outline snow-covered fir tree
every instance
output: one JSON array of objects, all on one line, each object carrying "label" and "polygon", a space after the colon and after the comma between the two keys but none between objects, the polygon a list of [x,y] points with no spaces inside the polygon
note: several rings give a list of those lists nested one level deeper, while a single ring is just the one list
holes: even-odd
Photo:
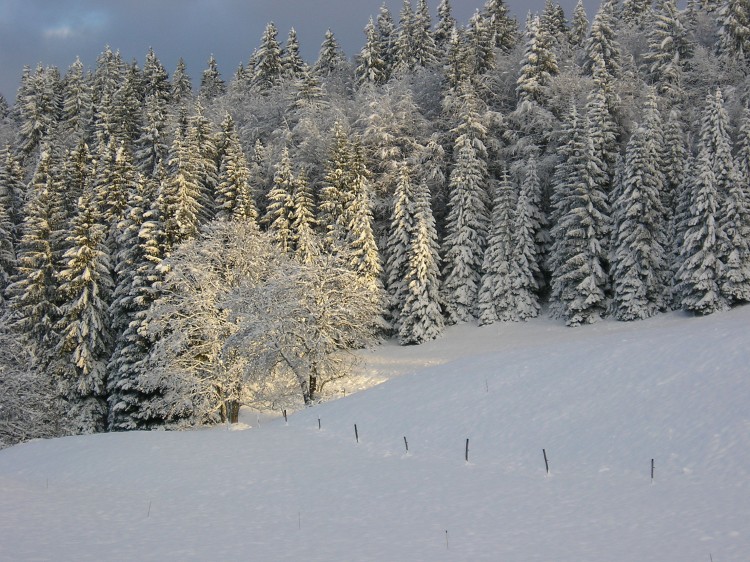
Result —
[{"label": "snow-covered fir tree", "polygon": [[406,275],[403,280],[404,302],[398,311],[399,315],[397,322],[399,326],[398,337],[401,344],[419,344],[436,338],[443,332],[444,322],[440,302],[439,249],[434,218],[430,203],[431,196],[426,181],[421,181],[413,192],[413,216],[410,221],[414,225],[406,252]]},{"label": "snow-covered fir tree", "polygon": [[510,279],[511,305],[517,320],[524,320],[538,316],[540,309],[539,294],[540,286],[543,282],[540,266],[543,245],[547,245],[546,219],[541,208],[541,190],[536,172],[536,159],[532,156],[526,164],[525,176],[521,183],[514,214],[515,218],[512,228],[512,241],[510,269],[509,274]]},{"label": "snow-covered fir tree", "polygon": [[84,193],[80,200],[78,213],[72,222],[71,229],[66,241],[68,248],[62,258],[61,270],[57,273],[58,288],[60,299],[60,317],[55,326],[60,338],[56,350],[59,354],[53,364],[62,395],[67,402],[79,433],[92,433],[104,430],[106,417],[106,367],[111,351],[110,319],[108,311],[113,285],[110,273],[109,251],[105,243],[107,231],[97,215],[97,205],[91,194]]},{"label": "snow-covered fir tree", "polygon": [[595,322],[603,316],[607,308],[608,277],[607,272],[607,240],[610,230],[610,211],[606,193],[602,191],[596,179],[602,172],[603,164],[596,156],[586,120],[580,118],[573,105],[566,124],[562,161],[555,169],[553,201],[554,224],[551,231],[553,242],[550,253],[551,287],[550,305],[552,314],[565,320],[568,325],[573,326]]},{"label": "snow-covered fir tree", "polygon": [[454,162],[449,182],[448,214],[446,220],[446,235],[443,242],[443,287],[449,321],[453,323],[467,321],[476,313],[477,295],[480,283],[483,257],[489,228],[487,152],[480,133],[487,131],[480,121],[476,106],[472,101],[471,95],[467,92],[463,106],[461,122],[456,129],[458,135],[454,144]]},{"label": "snow-covered fir tree", "polygon": [[558,74],[559,70],[556,58],[550,44],[550,38],[546,30],[541,27],[539,17],[531,17],[527,23],[525,34],[526,48],[522,65],[517,83],[517,94],[519,101],[533,101],[543,105],[547,97],[547,88],[552,77]]},{"label": "snow-covered fir tree", "polygon": [[58,337],[55,327],[59,316],[59,298],[56,275],[60,267],[64,244],[66,221],[61,194],[61,184],[58,174],[57,164],[48,149],[42,151],[29,187],[28,199],[24,209],[23,234],[17,249],[17,272],[6,290],[14,316],[14,326],[26,339],[31,346],[35,364],[44,368],[54,353]]},{"label": "snow-covered fir tree", "polygon": [[677,273],[678,284],[677,293],[681,308],[702,315],[724,310],[728,307],[727,301],[722,294],[720,285],[724,269],[718,255],[719,251],[717,229],[717,201],[718,197],[709,148],[701,143],[699,154],[691,171],[689,186],[689,214],[686,220],[685,231],[680,250],[681,265]]},{"label": "snow-covered fir tree", "polygon": [[277,38],[278,32],[274,23],[270,22],[266,26],[259,46],[255,53],[254,60],[255,66],[252,70],[252,83],[254,87],[261,91],[267,90],[278,84],[282,77],[283,73],[283,64],[281,47]]},{"label": "snow-covered fir tree", "polygon": [[226,93],[226,84],[219,73],[216,60],[212,54],[209,58],[207,67],[202,73],[199,92],[199,97],[208,101],[212,100]]},{"label": "snow-covered fir tree", "polygon": [[490,324],[497,321],[509,321],[518,319],[512,301],[511,264],[513,260],[513,233],[517,195],[506,170],[504,170],[500,182],[495,184],[490,228],[482,266],[482,275],[477,297],[478,301],[477,308],[479,324]]},{"label": "snow-covered fir tree", "polygon": [[650,142],[650,132],[640,127],[633,134],[627,146],[622,191],[613,205],[613,244],[612,253],[613,299],[614,315],[621,320],[634,320],[650,317],[665,308],[668,273],[667,262],[668,245],[664,232],[664,214],[661,197],[663,179],[659,166],[659,155],[654,144]]},{"label": "snow-covered fir tree", "polygon": [[294,218],[294,204],[293,195],[297,181],[293,169],[288,149],[285,148],[275,170],[272,189],[268,193],[268,205],[263,221],[268,226],[268,230],[281,251],[286,253],[292,251],[293,235],[291,228]]}]

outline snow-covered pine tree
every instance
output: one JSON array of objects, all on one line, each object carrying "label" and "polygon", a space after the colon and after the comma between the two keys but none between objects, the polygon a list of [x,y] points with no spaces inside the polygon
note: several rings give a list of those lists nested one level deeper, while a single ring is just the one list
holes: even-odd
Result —
[{"label": "snow-covered pine tree", "polygon": [[25,197],[26,188],[24,180],[24,171],[19,159],[14,153],[10,145],[5,145],[0,154],[0,197],[4,200],[6,209],[10,220],[12,224],[12,234],[14,243],[17,243],[21,237],[21,224],[23,220],[23,208]]},{"label": "snow-covered pine tree", "polygon": [[292,251],[293,236],[291,228],[294,219],[293,215],[294,207],[293,195],[296,182],[288,149],[285,148],[278,163],[276,164],[273,185],[267,196],[268,200],[267,210],[263,222],[268,225],[268,230],[282,252],[287,253]]},{"label": "snow-covered pine tree", "polygon": [[[145,100],[145,108],[143,124],[138,138],[135,143],[134,155],[139,169],[146,177],[153,177],[158,163],[167,161],[169,149],[167,139],[167,107],[159,97],[153,96],[147,96]],[[183,103],[187,103],[190,97],[183,97]]]},{"label": "snow-covered pine tree", "polygon": [[590,24],[583,4],[583,0],[577,0],[577,1],[573,14],[569,34],[569,42],[574,48],[579,49],[584,46],[589,33],[589,28]]},{"label": "snow-covered pine tree", "polygon": [[163,257],[160,248],[163,244],[158,212],[152,199],[155,193],[140,181],[136,189],[131,191],[125,216],[118,226],[119,237],[117,242],[120,249],[117,257],[116,276],[117,280],[109,312],[116,337],[115,348],[108,365],[107,394],[109,407],[108,426],[109,430],[128,430],[153,427],[147,404],[153,397],[143,392],[139,385],[139,378],[144,370],[144,364],[150,348],[150,342],[143,332],[143,320],[146,312],[158,293],[158,284],[161,279],[156,267]]},{"label": "snow-covered pine tree", "polygon": [[92,90],[90,83],[84,73],[84,66],[77,57],[75,62],[70,66],[64,80],[62,114],[62,120],[64,128],[71,137],[80,141],[88,140],[90,135],[93,117]]},{"label": "snow-covered pine tree", "polygon": [[401,9],[399,15],[399,23],[394,43],[394,52],[395,56],[393,68],[393,74],[404,75],[414,70],[417,65],[415,43],[415,16],[411,2],[411,0],[403,0]]},{"label": "snow-covered pine tree", "polygon": [[480,13],[476,12],[470,19],[463,36],[463,43],[461,46],[462,55],[465,60],[465,67],[470,76],[479,76],[484,74],[494,68],[495,60],[495,48],[493,40],[494,35],[490,20],[482,17]]},{"label": "snow-covered pine tree", "polygon": [[592,76],[596,81],[601,83],[606,92],[610,114],[615,115],[619,105],[619,99],[613,87],[615,81],[621,74],[621,49],[616,37],[615,27],[616,23],[615,13],[617,0],[603,0],[591,26],[589,37],[586,43],[583,69],[586,74]]},{"label": "snow-covered pine tree", "polygon": [[187,103],[191,101],[193,96],[192,83],[189,75],[188,75],[185,63],[182,57],[179,58],[175,71],[172,76],[171,89],[171,99],[173,103],[178,105]]},{"label": "snow-covered pine tree", "polygon": [[487,155],[483,137],[487,132],[485,126],[481,123],[476,100],[471,94],[470,86],[466,84],[459,89],[463,90],[459,125],[454,131],[457,135],[454,145],[454,165],[450,174],[448,212],[446,223],[446,234],[443,244],[443,287],[449,321],[453,323],[469,320],[476,310],[476,299],[481,277],[482,264],[489,224],[488,207],[488,175],[486,159]]},{"label": "snow-covered pine tree", "polygon": [[360,142],[353,142],[351,148],[350,171],[350,180],[352,184],[351,198],[344,209],[344,215],[347,219],[348,223],[346,227],[350,266],[352,270],[361,278],[372,284],[373,290],[382,291],[382,264],[373,229],[373,216],[371,198],[372,189],[369,180],[369,173],[366,167],[364,152]]},{"label": "snow-covered pine tree", "polygon": [[254,61],[256,66],[249,70],[253,73],[251,83],[258,91],[265,91],[273,87],[279,83],[283,74],[283,67],[281,47],[277,38],[278,32],[274,23],[270,22],[266,26],[259,46],[255,53]]},{"label": "snow-covered pine tree", "polygon": [[152,47],[149,49],[144,61],[143,74],[143,97],[153,96],[159,98],[167,105],[172,103],[172,85],[170,84],[168,74],[156,55]]},{"label": "snow-covered pine tree", "polygon": [[400,327],[398,333],[399,340],[402,345],[422,343],[436,338],[443,332],[444,324],[440,303],[439,250],[435,222],[430,203],[431,194],[426,182],[422,180],[414,191],[413,217],[409,220],[413,223],[413,230],[406,253],[406,276],[402,280],[404,287],[404,302],[400,309],[397,323]]},{"label": "snow-covered pine tree", "polygon": [[257,221],[258,213],[253,196],[252,189],[249,183],[250,173],[247,159],[243,151],[231,116],[227,113],[222,127],[227,133],[223,148],[216,192],[215,206],[216,210],[215,219],[220,220],[242,220]]},{"label": "snow-covered pine tree", "polygon": [[486,0],[482,14],[489,23],[494,36],[495,46],[505,52],[509,52],[516,46],[518,39],[518,23],[510,14],[509,10],[504,0]]},{"label": "snow-covered pine tree", "polygon": [[443,58],[447,52],[448,46],[450,42],[453,32],[456,27],[456,21],[452,14],[452,7],[449,0],[440,0],[437,10],[438,19],[433,35],[439,58]]},{"label": "snow-covered pine tree", "polygon": [[547,223],[541,208],[541,190],[536,172],[536,161],[533,154],[526,163],[526,174],[521,184],[514,215],[515,219],[512,228],[512,242],[510,270],[511,307],[515,312],[516,319],[524,320],[538,316],[540,310],[539,297],[539,289],[543,281],[540,265],[541,254],[539,242],[548,236],[543,230]]},{"label": "snow-covered pine tree", "polygon": [[211,55],[208,61],[208,67],[204,70],[202,74],[199,92],[199,97],[208,102],[226,93],[226,85],[218,70],[216,59]]},{"label": "snow-covered pine tree", "polygon": [[194,114],[189,118],[186,139],[188,145],[193,153],[197,167],[198,181],[200,186],[201,202],[201,213],[199,217],[200,224],[204,224],[213,218],[215,211],[214,204],[218,179],[218,155],[216,143],[216,135],[211,121],[205,116],[203,107],[199,99],[195,105]]},{"label": "snow-covered pine tree", "polygon": [[22,334],[31,347],[36,367],[45,367],[54,353],[57,342],[56,323],[59,317],[57,282],[56,277],[64,247],[66,220],[62,200],[58,166],[51,152],[45,148],[41,153],[29,187],[29,191],[23,214],[22,237],[17,247],[17,272],[6,290],[14,316],[13,327]]},{"label": "snow-covered pine tree", "polygon": [[432,31],[432,24],[428,6],[426,0],[418,0],[418,4],[414,17],[414,27],[413,44],[416,66],[426,68],[434,66],[438,60],[438,55],[437,48]]},{"label": "snow-covered pine tree", "polygon": [[686,30],[679,15],[675,0],[659,0],[655,6],[653,19],[649,21],[646,33],[649,47],[643,57],[645,69],[649,82],[655,86],[660,94],[666,97],[673,103],[679,103],[683,100],[684,94],[682,83],[683,79],[683,67],[687,58],[691,55],[691,49]]},{"label": "snow-covered pine tree", "polygon": [[292,196],[293,209],[292,214],[293,219],[291,224],[292,240],[295,251],[295,257],[302,263],[308,264],[313,263],[320,253],[320,240],[316,234],[317,222],[315,218],[315,202],[312,187],[305,173],[301,171],[296,179]]},{"label": "snow-covered pine tree", "polygon": [[578,116],[575,106],[572,107],[563,136],[564,144],[561,148],[562,160],[555,169],[553,201],[554,224],[551,233],[554,241],[550,253],[551,287],[551,311],[554,316],[564,319],[570,327],[598,321],[608,308],[606,294],[608,287],[606,243],[610,228],[610,211],[606,194],[602,192],[596,179],[602,172],[603,163],[596,157],[587,122]]},{"label": "snow-covered pine tree", "polygon": [[378,40],[380,44],[380,51],[385,65],[386,81],[391,77],[397,57],[396,48],[396,43],[397,33],[395,23],[391,13],[384,3],[381,7],[376,21],[377,27]]},{"label": "snow-covered pine tree", "polygon": [[718,209],[717,201],[718,197],[709,148],[700,142],[700,149],[690,176],[689,213],[686,222],[684,236],[680,250],[681,264],[677,274],[678,282],[676,293],[682,308],[700,315],[710,314],[728,308],[728,304],[721,292],[720,284],[723,273],[723,267],[718,255],[717,215]]},{"label": "snow-covered pine tree", "polygon": [[528,19],[525,34],[525,42],[526,46],[522,64],[517,82],[516,90],[519,102],[532,101],[544,106],[547,98],[547,90],[551,80],[559,71],[556,58],[550,44],[551,39],[541,27],[539,16]]},{"label": "snow-covered pine tree", "polygon": [[746,0],[725,0],[719,9],[717,16],[719,27],[719,36],[716,46],[717,54],[726,62],[738,61],[745,66],[750,58],[750,2]]},{"label": "snow-covered pine tree", "polygon": [[70,232],[66,240],[68,248],[63,257],[62,266],[57,275],[61,317],[56,324],[56,331],[61,335],[56,349],[59,353],[54,370],[59,382],[61,395],[67,402],[78,433],[92,433],[101,431],[105,428],[106,410],[105,394],[106,386],[106,367],[110,356],[112,343],[108,310],[113,286],[110,270],[109,252],[104,241],[108,233],[97,214],[97,205],[91,193],[84,193],[79,202],[79,210],[72,222]]},{"label": "snow-covered pine tree", "polygon": [[15,272],[16,264],[16,259],[13,235],[13,227],[8,210],[8,198],[2,197],[3,193],[3,186],[0,184],[0,314],[5,310],[5,290]]},{"label": "snow-covered pine tree", "polygon": [[109,138],[116,137],[119,143],[125,143],[129,150],[132,150],[139,135],[142,127],[142,110],[143,104],[142,89],[143,77],[142,73],[135,63],[127,67],[123,81],[112,97],[111,118],[109,122]]},{"label": "snow-covered pine tree", "polygon": [[307,65],[302,58],[300,52],[300,46],[295,28],[290,28],[286,42],[281,54],[282,73],[284,77],[293,81],[301,79],[307,68]]},{"label": "snow-covered pine tree", "polygon": [[319,226],[323,229],[326,248],[331,249],[346,241],[348,234],[347,229],[350,223],[349,208],[354,196],[353,148],[348,136],[341,123],[336,122],[332,132],[332,145],[329,158],[325,167],[325,173],[324,184],[320,191],[318,222]]},{"label": "snow-covered pine tree", "polygon": [[518,319],[512,301],[512,285],[510,276],[513,247],[513,232],[517,195],[507,172],[504,168],[500,182],[494,186],[494,192],[490,228],[483,260],[481,280],[477,297],[477,312],[480,325],[493,323],[497,321],[512,321]]},{"label": "snow-covered pine tree", "polygon": [[93,76],[92,88],[93,104],[95,108],[100,108],[105,98],[109,98],[110,101],[119,87],[124,77],[125,66],[119,52],[113,52],[109,46],[107,45],[102,53],[97,57],[96,66]]},{"label": "snow-covered pine tree", "polygon": [[622,5],[621,20],[628,25],[634,28],[638,28],[642,27],[644,23],[650,21],[652,10],[652,0],[623,0]]},{"label": "snow-covered pine tree", "polygon": [[651,132],[639,127],[632,135],[627,147],[622,191],[613,205],[613,261],[612,266],[614,315],[621,320],[633,320],[647,318],[664,309],[666,305],[666,290],[669,278],[667,258],[668,246],[664,230],[664,213],[661,200],[661,192],[663,181],[658,154],[651,138]]},{"label": "snow-covered pine tree", "polygon": [[59,73],[55,67],[46,68],[39,64],[34,73],[26,73],[22,79],[22,83],[17,96],[16,105],[20,122],[18,134],[18,146],[24,159],[32,158],[40,147],[43,142],[56,126],[60,117],[61,100],[59,94]]},{"label": "snow-covered pine tree", "polygon": [[165,249],[168,254],[175,246],[188,239],[194,238],[197,234],[203,209],[203,195],[199,168],[200,164],[197,160],[198,155],[183,134],[177,129],[170,150],[168,165],[170,171],[167,178],[161,183],[160,196],[161,211],[164,224],[165,242]]},{"label": "snow-covered pine tree", "polygon": [[392,328],[395,333],[400,332],[402,322],[401,313],[406,301],[408,287],[406,281],[409,271],[409,251],[415,230],[415,204],[414,191],[409,167],[404,163],[401,167],[401,171],[393,199],[393,206],[390,229],[386,246],[386,265],[385,269],[386,289],[389,301],[388,305]]},{"label": "snow-covered pine tree", "polygon": [[323,42],[321,45],[318,58],[313,68],[316,75],[322,78],[329,76],[336,73],[346,66],[347,61],[332,31],[328,29],[325,34]]},{"label": "snow-covered pine tree", "polygon": [[366,38],[365,43],[360,52],[358,58],[358,64],[355,72],[357,81],[360,85],[370,83],[377,85],[384,84],[387,80],[386,64],[381,53],[381,45],[377,33],[373,19],[371,17],[364,31]]}]

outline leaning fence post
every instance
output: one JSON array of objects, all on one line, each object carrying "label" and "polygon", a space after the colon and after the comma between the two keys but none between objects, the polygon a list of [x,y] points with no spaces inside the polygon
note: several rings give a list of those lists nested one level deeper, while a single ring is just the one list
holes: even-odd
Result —
[{"label": "leaning fence post", "polygon": [[546,451],[547,450],[543,449],[543,453],[545,464],[546,470],[546,474],[549,475],[549,464],[547,456]]}]

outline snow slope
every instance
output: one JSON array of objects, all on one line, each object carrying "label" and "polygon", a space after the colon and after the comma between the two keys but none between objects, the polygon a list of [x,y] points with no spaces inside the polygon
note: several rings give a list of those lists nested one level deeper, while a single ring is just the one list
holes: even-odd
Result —
[{"label": "snow slope", "polygon": [[[415,348],[388,344],[364,354],[363,376],[386,383],[290,416],[258,423],[248,414],[245,428],[99,435],[29,443],[0,451],[0,560],[103,560],[404,561],[661,561],[747,561],[750,554],[750,306],[705,318],[689,318],[678,312],[639,323],[606,322],[572,330],[545,318],[523,324],[450,328],[444,338]],[[546,476],[542,448],[548,453],[551,473]],[[469,463],[463,457],[469,437]],[[652,457],[655,462],[655,480],[650,475]]]}]

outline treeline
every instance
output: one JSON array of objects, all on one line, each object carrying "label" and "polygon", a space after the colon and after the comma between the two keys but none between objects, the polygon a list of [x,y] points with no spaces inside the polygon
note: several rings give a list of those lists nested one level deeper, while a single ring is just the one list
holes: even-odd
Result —
[{"label": "treeline", "polygon": [[[5,355],[0,362],[3,401],[0,422],[5,442],[41,435],[200,423],[232,418],[238,404],[263,398],[275,403],[294,392],[309,404],[327,381],[345,372],[340,353],[387,333],[408,345],[437,338],[446,323],[519,321],[537,316],[544,307],[573,327],[607,317],[633,321],[676,308],[707,315],[750,299],[750,116],[747,81],[750,1],[692,1],[681,11],[674,0],[604,0],[591,23],[580,1],[570,18],[551,0],[521,28],[501,0],[490,0],[464,26],[453,20],[449,0],[441,1],[434,21],[425,0],[405,0],[397,18],[385,7],[365,25],[362,51],[348,60],[329,30],[313,65],[303,61],[294,29],[283,44],[271,22],[247,62],[225,81],[211,57],[196,92],[182,60],[170,77],[152,49],[141,67],[106,47],[90,71],[77,59],[64,74],[54,67],[25,68],[14,106],[0,99],[0,139],[6,141],[0,160],[0,288]],[[229,250],[238,239],[265,258],[261,263]],[[305,326],[282,324],[281,309],[307,319]],[[315,287],[329,286],[342,305],[338,310]],[[269,355],[267,332],[279,336]]]}]

